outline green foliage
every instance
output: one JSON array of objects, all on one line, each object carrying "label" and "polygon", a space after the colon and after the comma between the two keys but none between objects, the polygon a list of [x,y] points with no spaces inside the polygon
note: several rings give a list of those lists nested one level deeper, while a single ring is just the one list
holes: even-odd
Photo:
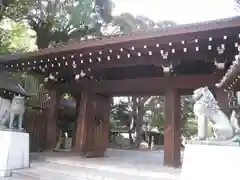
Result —
[{"label": "green foliage", "polygon": [[31,51],[35,49],[36,49],[35,41],[34,36],[34,32],[32,31],[31,30],[26,23],[20,22],[15,22],[10,19],[3,19],[0,23],[1,24],[0,29],[0,54],[4,54],[8,53],[17,52]]},{"label": "green foliage", "polygon": [[129,13],[123,13],[118,16],[114,17],[113,21],[113,25],[116,26],[118,26],[120,28],[120,32],[115,32],[117,33],[124,34],[128,34],[139,29],[150,29],[152,28],[173,26],[177,24],[176,23],[172,21],[168,20],[157,22],[155,22],[147,17],[143,16],[137,16],[135,17]]},{"label": "green foliage", "polygon": [[3,0],[4,2],[0,12],[0,18],[8,17],[15,20],[19,20],[26,19],[37,35],[37,44],[39,48],[45,48],[52,44],[62,42],[66,42],[70,39],[79,39],[88,35],[92,35],[96,36],[101,35],[101,27],[107,22],[111,21],[111,13],[113,5],[110,0]]},{"label": "green foliage", "polygon": [[[21,52],[25,52],[29,51],[36,50],[35,39],[35,32],[31,30],[31,29],[27,24],[26,22],[22,21],[16,22],[8,18],[4,18],[0,23],[1,24],[0,29],[0,54],[14,53]],[[26,92],[27,92],[33,95],[37,95],[39,88],[41,80],[41,77],[36,75],[34,76],[18,72],[14,72],[16,73],[13,73],[14,78],[22,85]],[[28,100],[27,105],[29,101],[30,100]]]},{"label": "green foliage", "polygon": [[149,99],[148,103],[145,104],[145,124],[154,127],[158,127],[158,130],[161,131],[164,129],[164,97],[162,96],[153,96]]},{"label": "green foliage", "polygon": [[119,104],[114,105],[111,109],[111,113],[112,117],[115,121],[119,121],[119,123],[116,123],[117,125],[122,126],[130,126],[132,115],[131,116],[131,111],[129,107],[129,104],[125,102],[121,101],[120,100]]},{"label": "green foliage", "polygon": [[71,39],[76,39],[87,38],[87,36],[101,36],[101,28],[103,25],[111,20],[111,14],[112,4],[110,0],[53,0],[49,1],[43,0],[35,0],[32,7],[29,11],[28,18],[29,23],[34,30],[36,31],[37,35],[37,44],[39,48],[47,48],[50,44],[53,45],[57,43],[62,43],[67,42]]},{"label": "green foliage", "polygon": [[[144,104],[144,120],[142,125],[148,127],[158,127],[159,132],[163,132],[164,128],[164,117],[165,101],[165,97],[161,96],[151,96]],[[182,125],[181,132],[183,136],[189,138],[192,136],[196,135],[197,131],[197,123],[196,118],[193,112],[193,104],[192,97],[190,96],[182,96],[181,99],[181,117]],[[113,116],[114,119],[120,122],[119,124],[123,125],[128,126],[130,125],[132,116],[132,112],[131,103],[127,102],[120,101],[119,104],[117,104],[113,107],[111,112]],[[170,107],[165,107],[168,108]]]},{"label": "green foliage", "polygon": [[32,0],[4,0],[0,1],[2,2],[0,10],[0,20],[2,20],[4,18],[8,18],[16,20],[16,21],[21,20],[23,19],[28,12],[29,7],[31,7],[31,4]]},{"label": "green foliage", "polygon": [[120,32],[123,34],[127,34],[135,30],[136,30],[137,24],[136,26],[136,22],[134,16],[133,16],[129,13],[125,13],[121,14],[121,15],[114,18],[113,25],[121,27],[120,28]]},{"label": "green foliage", "polygon": [[235,4],[235,9],[238,11],[240,11],[240,0],[234,0]]},{"label": "green foliage", "polygon": [[79,0],[73,3],[76,3],[75,7],[73,4],[65,7],[66,8],[62,11],[58,11],[56,14],[55,23],[53,26],[54,30],[52,36],[52,41],[56,43],[65,42],[66,42],[70,39],[79,39],[84,37],[87,35],[92,35],[95,33],[99,34],[101,25],[99,24],[98,23],[97,19],[97,15],[93,13],[93,0]]},{"label": "green foliage", "polygon": [[190,137],[196,135],[197,131],[197,123],[196,118],[193,112],[193,107],[194,103],[191,96],[182,96],[181,101],[181,111],[182,129],[181,128],[182,135],[189,138]]},{"label": "green foliage", "polygon": [[61,97],[68,100],[74,100],[74,96],[73,98],[72,94],[68,93],[63,93]]},{"label": "green foliage", "polygon": [[127,34],[134,31],[138,29],[147,29],[155,27],[156,23],[147,17],[143,16],[137,16],[135,17],[129,13],[123,13],[119,16],[114,17],[113,24],[113,25],[118,26],[119,26],[121,34]]}]

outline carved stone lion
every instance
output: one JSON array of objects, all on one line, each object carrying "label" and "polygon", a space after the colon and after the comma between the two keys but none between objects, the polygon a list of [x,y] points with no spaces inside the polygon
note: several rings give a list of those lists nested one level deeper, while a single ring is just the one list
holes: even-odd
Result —
[{"label": "carved stone lion", "polygon": [[10,114],[9,112],[11,104],[11,100],[0,97],[0,130],[3,129],[7,128],[6,127],[6,125],[9,121]]},{"label": "carved stone lion", "polygon": [[21,96],[14,96],[10,109],[10,117],[9,128],[13,128],[13,123],[16,115],[17,117],[18,115],[18,128],[21,129],[22,129],[22,126],[23,116],[25,112],[25,98]]},{"label": "carved stone lion", "polygon": [[231,118],[231,122],[229,119],[221,110],[218,104],[210,90],[209,90],[207,86],[206,87],[202,87],[195,90],[193,94],[193,98],[195,102],[194,107],[194,112],[197,117],[198,121],[198,139],[203,140],[205,140],[207,137],[208,122],[212,123],[214,138],[216,140],[228,140],[233,139],[239,130],[239,128],[235,114],[235,112],[233,112]]},{"label": "carved stone lion", "polygon": [[22,129],[22,126],[23,116],[25,112],[25,98],[21,96],[14,96],[12,100],[12,102],[9,100],[1,98],[0,111],[0,127],[5,127],[6,129],[5,125],[9,122],[9,126],[8,128],[12,129],[13,127],[13,125],[16,115],[18,119],[18,129]]}]

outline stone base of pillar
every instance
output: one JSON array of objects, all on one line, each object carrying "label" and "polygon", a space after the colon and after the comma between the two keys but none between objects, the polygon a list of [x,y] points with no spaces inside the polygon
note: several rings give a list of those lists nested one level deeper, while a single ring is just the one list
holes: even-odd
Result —
[{"label": "stone base of pillar", "polygon": [[1,171],[0,169],[0,177],[11,177],[12,175],[12,171]]}]

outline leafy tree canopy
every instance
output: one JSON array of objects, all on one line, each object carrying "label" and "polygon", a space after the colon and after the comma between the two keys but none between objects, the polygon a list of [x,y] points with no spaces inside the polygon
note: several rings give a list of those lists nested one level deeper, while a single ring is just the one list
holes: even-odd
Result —
[{"label": "leafy tree canopy", "polygon": [[32,0],[1,0],[0,9],[0,20],[2,20],[4,18],[8,18],[16,20],[21,20],[25,14],[27,14],[29,6],[31,5]]},{"label": "leafy tree canopy", "polygon": [[91,35],[97,36],[101,35],[101,27],[107,22],[111,21],[112,4],[110,0],[49,0],[51,1],[43,0],[35,0],[27,15],[27,18],[32,28],[36,31],[37,35],[37,44],[39,48],[43,48],[48,47],[51,43],[55,43],[66,42],[70,39],[79,39]]},{"label": "leafy tree canopy", "polygon": [[177,24],[174,21],[166,20],[158,22],[155,22],[149,18],[145,16],[139,15],[135,17],[132,14],[128,13],[123,13],[118,16],[114,17],[113,21],[113,25],[119,27],[119,31],[114,32],[116,33],[127,34],[137,30],[140,29],[147,29],[163,27],[172,26]]},{"label": "leafy tree canopy", "polygon": [[0,23],[1,24],[0,29],[0,54],[13,53],[18,52],[31,51],[36,49],[35,40],[35,32],[24,22],[15,22],[11,19],[5,18]]}]

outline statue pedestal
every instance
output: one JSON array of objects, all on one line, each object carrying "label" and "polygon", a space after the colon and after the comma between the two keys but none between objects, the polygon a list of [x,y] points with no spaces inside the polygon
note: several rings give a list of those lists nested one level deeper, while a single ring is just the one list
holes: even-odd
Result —
[{"label": "statue pedestal", "polygon": [[198,144],[196,143],[186,145],[185,149],[182,167],[182,171],[180,180],[214,180],[212,179],[220,180],[224,180],[228,179],[235,180],[239,179],[240,155],[240,147],[232,144],[227,145],[226,141],[223,146],[219,141],[217,146],[215,141],[215,144],[213,145],[209,143],[209,141],[207,145],[202,142]]},{"label": "statue pedestal", "polygon": [[11,171],[16,169],[29,168],[29,135],[28,133],[9,131],[0,131],[0,176],[6,177],[7,176],[11,176]]}]

